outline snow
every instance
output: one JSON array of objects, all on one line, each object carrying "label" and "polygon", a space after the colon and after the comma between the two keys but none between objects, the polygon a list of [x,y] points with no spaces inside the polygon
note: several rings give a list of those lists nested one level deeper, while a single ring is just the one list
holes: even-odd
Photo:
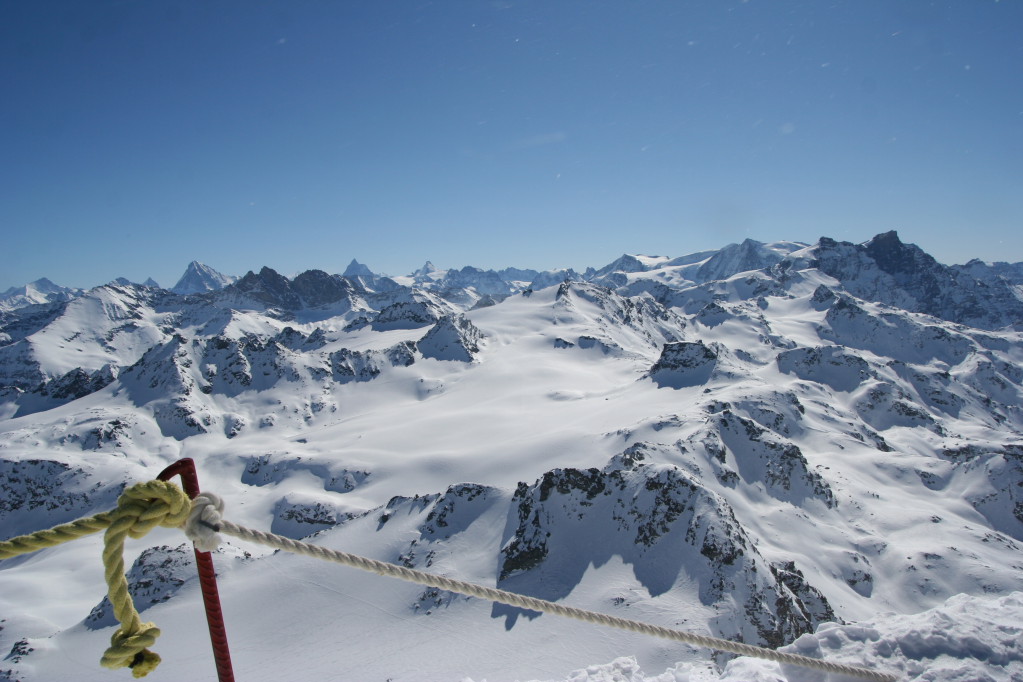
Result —
[{"label": "snow", "polygon": [[[932,681],[1008,682],[1023,679],[1023,593],[1016,592],[1002,597],[982,598],[957,595],[934,609],[911,615],[888,614],[875,620],[844,625],[830,623],[820,626],[814,634],[805,634],[783,651],[894,674],[903,682]],[[606,664],[588,666],[547,682],[834,682],[855,679],[746,657],[732,659],[720,673],[703,663],[681,663],[659,673],[644,671],[634,657],[622,657]]]},{"label": "snow", "polygon": [[[422,269],[422,290],[358,291],[356,298],[314,309],[276,309],[227,289],[185,298],[127,286],[100,287],[42,315],[5,318],[0,356],[5,386],[0,434],[0,526],[5,537],[110,508],[123,483],[148,479],[181,456],[196,459],[202,485],[227,499],[227,519],[367,556],[666,626],[756,641],[773,632],[800,652],[899,673],[907,679],[1022,679],[1019,623],[1023,622],[1023,521],[1019,517],[1023,445],[1023,336],[1013,328],[986,330],[856,297],[839,278],[809,267],[812,246],[739,244],[714,262],[754,268],[698,283],[688,278],[714,258],[627,257],[625,284],[613,290],[585,281],[508,294],[479,309],[470,288],[446,298],[428,284],[452,271]],[[817,680],[812,674],[745,659],[714,659],[706,652],[544,616],[516,616],[499,607],[232,541],[215,555],[238,679],[357,679],[510,681],[515,680]],[[96,663],[111,630],[85,621],[103,595],[98,536],[0,563],[0,680],[111,679]],[[151,679],[207,678],[212,672],[196,584],[178,560],[179,532],[163,530],[129,545],[126,560],[151,603],[143,615],[164,630],[155,648],[166,659]],[[76,368],[98,370],[106,364],[119,368],[109,385],[79,397],[30,404],[36,385],[21,379],[27,365],[43,385]]]}]

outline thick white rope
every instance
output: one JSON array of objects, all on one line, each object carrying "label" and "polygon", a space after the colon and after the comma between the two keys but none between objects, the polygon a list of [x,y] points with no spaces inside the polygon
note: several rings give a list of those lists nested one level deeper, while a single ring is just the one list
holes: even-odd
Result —
[{"label": "thick white rope", "polygon": [[453,579],[347,553],[240,526],[219,517],[224,504],[216,495],[205,493],[194,500],[193,513],[185,527],[188,537],[207,546],[219,544],[218,531],[243,540],[419,584],[486,600],[574,619],[586,622],[681,642],[691,645],[803,667],[880,682],[896,682],[898,678],[893,675],[789,653],[663,627],[576,608],[553,602]]}]

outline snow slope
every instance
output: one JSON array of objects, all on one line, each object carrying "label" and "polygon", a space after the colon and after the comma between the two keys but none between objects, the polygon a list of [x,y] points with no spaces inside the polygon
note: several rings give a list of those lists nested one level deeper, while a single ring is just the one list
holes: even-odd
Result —
[{"label": "snow slope", "polygon": [[[265,268],[219,290],[187,296],[127,285],[101,287],[71,301],[8,312],[0,332],[0,536],[14,536],[109,508],[126,483],[149,479],[180,456],[196,459],[202,485],[227,499],[227,519],[379,559],[622,616],[770,646],[793,645],[920,678],[960,665],[965,679],[1013,679],[1020,661],[1011,635],[977,635],[994,611],[1019,609],[1023,578],[1023,337],[1017,326],[988,324],[1013,319],[1015,304],[918,256],[912,247],[882,234],[867,244],[746,244],[690,258],[625,257],[588,279],[488,293],[475,287],[496,280],[482,271],[421,269],[416,287],[353,263],[343,276],[311,271],[289,279]],[[320,679],[471,680],[562,679],[810,679],[792,672],[459,597],[231,541],[214,555],[239,679]],[[111,632],[98,559],[100,539],[92,538],[0,563],[0,680],[111,679],[96,663]],[[190,559],[179,532],[163,530],[129,545],[126,563],[144,615],[164,630],[155,648],[166,659],[152,679],[206,678],[212,671]],[[930,298],[928,313],[906,303],[920,284],[941,280],[950,290]],[[838,249],[859,265],[830,273],[819,265]],[[963,625],[943,644],[932,634],[953,616]],[[432,286],[453,274],[466,278],[461,288]],[[963,300],[984,301],[988,312],[978,317]],[[884,299],[863,282],[890,284]]]},{"label": "snow slope", "polygon": [[[873,670],[886,669],[907,682],[928,680],[1010,682],[1023,678],[1023,593],[1016,592],[1003,597],[972,597],[957,595],[938,607],[913,615],[888,614],[876,620],[846,625],[824,624],[813,634],[807,634],[782,650]],[[705,665],[682,663],[659,674],[646,674],[633,657],[623,657],[608,664],[591,666],[569,673],[564,682],[710,682],[825,682],[828,678],[812,671],[741,657],[729,662],[722,672],[707,669]]]},{"label": "snow slope", "polygon": [[42,278],[20,287],[12,287],[0,294],[0,311],[12,310],[31,305],[43,304],[68,300],[82,294],[82,290],[57,285],[46,278]]}]

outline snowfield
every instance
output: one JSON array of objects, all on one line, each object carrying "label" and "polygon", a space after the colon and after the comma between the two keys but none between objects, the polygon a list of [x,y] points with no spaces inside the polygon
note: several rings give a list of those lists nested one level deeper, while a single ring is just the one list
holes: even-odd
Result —
[{"label": "snowfield", "polygon": [[[1023,593],[1017,592],[1004,597],[980,599],[958,594],[939,607],[917,614],[908,615],[886,614],[875,621],[844,625],[825,623],[813,634],[805,634],[783,650],[851,665],[894,673],[907,682],[920,681],[1005,682],[1023,679]],[[719,672],[704,664],[681,663],[659,674],[645,674],[633,657],[624,657],[604,665],[597,665],[574,671],[560,681],[575,682],[826,682],[837,678],[808,669],[780,665],[746,657],[733,659]]]},{"label": "snowfield", "polygon": [[[267,268],[235,279],[193,263],[176,292],[121,282],[45,302],[15,301],[0,309],[0,537],[8,538],[109,509],[127,484],[148,480],[182,456],[196,460],[201,485],[226,499],[225,519],[372,558],[622,617],[866,667],[912,680],[1023,680],[1023,305],[1012,267],[944,266],[890,232],[859,246],[825,239],[814,245],[749,242],[681,259],[628,256],[586,273],[422,269],[405,278],[386,278],[353,261],[343,276],[311,271],[289,279]],[[480,601],[230,540],[214,553],[236,675],[244,680],[667,680],[824,681],[820,673],[728,656]],[[101,537],[90,538],[0,562],[0,681],[107,680],[130,674],[97,665],[115,627],[102,580]],[[151,679],[213,679],[214,672],[190,547],[180,531],[161,529],[127,545],[125,563],[138,608],[163,631],[154,648],[164,660]]]}]

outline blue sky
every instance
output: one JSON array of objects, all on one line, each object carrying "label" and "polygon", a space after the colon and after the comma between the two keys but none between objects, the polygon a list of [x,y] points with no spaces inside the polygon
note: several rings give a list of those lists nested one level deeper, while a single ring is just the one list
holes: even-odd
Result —
[{"label": "blue sky", "polygon": [[312,267],[340,273],[353,257],[380,273],[407,274],[429,259],[440,267],[581,267],[603,265],[625,252],[678,256],[744,239],[814,241],[822,235],[857,242],[893,228],[946,264],[971,259],[1023,261],[1023,3],[1013,0],[922,1],[860,0],[514,0],[372,1],[330,2],[219,0],[210,2],[42,1],[0,3],[0,291],[45,276],[67,286],[93,286],[120,276],[172,286],[193,258],[231,275],[266,265],[290,275]]}]

